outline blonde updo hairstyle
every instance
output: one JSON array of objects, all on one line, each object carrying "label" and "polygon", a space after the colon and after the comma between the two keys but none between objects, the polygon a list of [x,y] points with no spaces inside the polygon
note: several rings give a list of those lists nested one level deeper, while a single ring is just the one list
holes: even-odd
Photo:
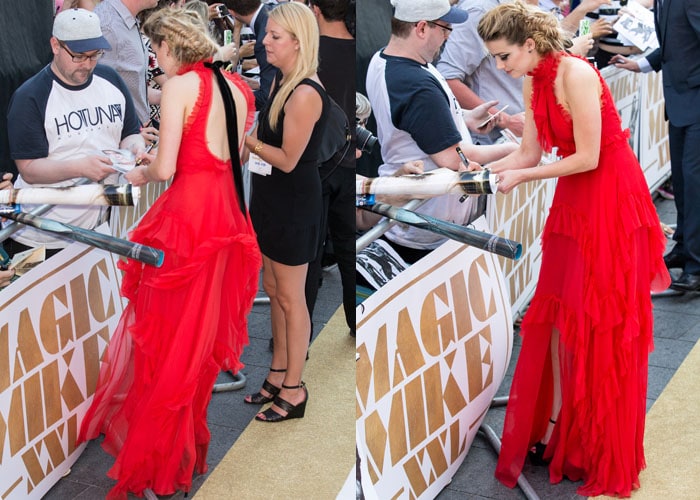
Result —
[{"label": "blonde updo hairstyle", "polygon": [[217,52],[218,46],[214,41],[202,28],[202,23],[197,13],[180,9],[161,9],[148,17],[143,27],[144,34],[149,37],[151,43],[159,46],[165,41],[170,49],[171,55],[182,65],[186,65],[209,59]]},{"label": "blonde updo hairstyle", "polygon": [[317,22],[310,8],[299,2],[289,2],[278,5],[270,11],[268,18],[276,23],[298,41],[299,47],[296,64],[289,73],[284,75],[284,80],[270,107],[269,120],[272,130],[276,129],[284,106],[288,97],[302,80],[313,76],[317,71],[318,66],[319,34]]},{"label": "blonde updo hairstyle", "polygon": [[535,44],[535,49],[540,55],[552,52],[562,51],[568,46],[566,34],[561,30],[558,20],[553,14],[542,11],[538,8],[517,1],[513,3],[501,4],[487,12],[480,20],[477,28],[479,36],[486,42],[504,39],[511,45],[523,46],[528,38],[532,39]]}]

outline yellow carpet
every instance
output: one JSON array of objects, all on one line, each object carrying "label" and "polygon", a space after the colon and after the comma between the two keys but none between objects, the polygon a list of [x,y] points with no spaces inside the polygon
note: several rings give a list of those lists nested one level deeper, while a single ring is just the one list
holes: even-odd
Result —
[{"label": "yellow carpet", "polygon": [[[645,438],[645,454],[648,468],[640,474],[641,488],[633,493],[632,500],[653,500],[666,499],[671,500],[700,499],[700,487],[698,483],[700,476],[700,368],[700,342],[698,342],[688,355],[647,414]],[[609,497],[599,496],[600,499]]]},{"label": "yellow carpet", "polygon": [[219,500],[229,498],[238,499],[335,499],[355,466],[355,339],[348,335],[342,307],[336,311],[312,345],[304,376],[310,395],[304,418],[274,424],[252,421],[195,495],[196,500]]}]

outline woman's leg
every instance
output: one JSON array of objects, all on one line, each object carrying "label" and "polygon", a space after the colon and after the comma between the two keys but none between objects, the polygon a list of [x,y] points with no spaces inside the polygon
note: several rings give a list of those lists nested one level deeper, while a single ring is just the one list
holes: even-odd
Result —
[{"label": "woman's leg", "polygon": [[[271,368],[279,370],[287,368],[287,340],[285,315],[277,297],[277,283],[273,268],[273,261],[269,258],[263,255],[263,288],[270,301],[270,306],[271,328],[274,345],[271,364]],[[280,388],[284,379],[284,372],[270,372],[266,379],[273,385]],[[264,396],[269,397],[273,396],[263,389],[261,392]]]},{"label": "woman's leg", "polygon": [[557,329],[553,329],[550,343],[552,369],[553,389],[552,408],[549,421],[544,436],[540,442],[547,444],[550,439],[562,405],[562,400],[561,379],[559,353],[559,340],[560,334]]},{"label": "woman's leg", "polygon": [[[270,267],[274,278],[274,299],[270,296],[273,307],[273,334],[274,342],[273,367],[277,361],[282,362],[281,353],[283,347],[286,355],[286,366],[287,370],[284,376],[284,385],[292,387],[300,385],[308,347],[308,333],[310,329],[310,321],[304,293],[308,264],[296,266],[289,266],[265,258],[264,265]],[[305,400],[305,392],[299,388],[288,389],[283,387],[279,396],[291,404],[296,405]],[[282,416],[288,413],[274,405],[273,410]],[[275,315],[281,315],[276,324]]]}]

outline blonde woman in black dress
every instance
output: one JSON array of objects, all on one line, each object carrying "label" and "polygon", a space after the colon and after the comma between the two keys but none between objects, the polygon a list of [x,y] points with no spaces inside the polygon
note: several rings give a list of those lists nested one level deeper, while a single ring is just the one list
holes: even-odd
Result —
[{"label": "blonde woman in black dress", "polygon": [[314,260],[319,245],[321,218],[321,185],[318,170],[321,161],[317,152],[321,141],[329,107],[327,97],[317,75],[319,34],[316,21],[310,9],[299,3],[292,2],[278,5],[270,12],[264,43],[268,61],[279,69],[266,107],[260,112],[258,129],[246,138],[246,145],[252,154],[249,164],[262,164],[261,172],[269,169],[269,174],[254,173],[252,177],[251,216],[263,256],[263,286],[271,301],[271,323],[274,347],[270,372],[260,392],[247,396],[246,402],[254,404],[273,402],[272,407],[257,415],[255,419],[271,422],[303,417],[308,396],[302,377],[308,345],[310,322],[304,291],[308,263]]}]

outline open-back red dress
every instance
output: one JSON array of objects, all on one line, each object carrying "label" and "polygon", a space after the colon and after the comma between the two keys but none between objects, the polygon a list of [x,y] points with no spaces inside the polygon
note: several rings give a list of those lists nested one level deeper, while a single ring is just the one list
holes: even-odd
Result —
[{"label": "open-back red dress", "polygon": [[[193,472],[204,473],[207,469],[206,458],[210,435],[206,422],[207,407],[217,375],[223,370],[238,371],[242,366],[239,360],[244,346],[248,344],[247,317],[257,291],[261,257],[249,215],[241,211],[234,186],[231,161],[224,161],[212,154],[207,145],[206,128],[213,92],[219,92],[211,70],[199,63],[186,69],[194,71],[201,77],[198,99],[184,127],[175,176],[170,187],[156,200],[131,235],[131,240],[165,250],[163,267],[157,268],[131,260],[120,266],[125,272],[121,292],[129,301],[103,359],[94,400],[82,423],[78,443],[104,434],[103,448],[117,458],[108,475],[118,481],[110,493],[111,498],[126,498],[129,491],[141,495],[146,487],[163,496],[179,490],[190,491]],[[248,106],[236,112],[246,114],[246,130],[252,125],[254,100],[248,86],[239,79],[228,75],[246,95]]]},{"label": "open-back red dress", "polygon": [[[601,103],[602,120],[601,151],[597,169],[559,178],[542,237],[542,265],[536,291],[521,326],[522,343],[509,398],[496,477],[507,486],[514,487],[530,447],[543,437],[551,413],[552,381],[550,342],[553,329],[560,331],[559,353],[563,404],[544,456],[550,458],[550,482],[557,483],[565,476],[574,481],[583,481],[578,494],[629,496],[632,490],[639,487],[639,473],[645,466],[643,443],[646,404],[648,355],[653,347],[653,322],[650,291],[667,289],[670,279],[662,258],[666,243],[643,173],[628,142],[629,132],[621,129],[621,121],[608,87],[599,75],[602,88]],[[556,101],[553,84],[563,53],[546,55],[532,73],[532,107],[540,144],[546,152],[557,146],[559,155],[567,156],[576,151],[570,114]]]}]

